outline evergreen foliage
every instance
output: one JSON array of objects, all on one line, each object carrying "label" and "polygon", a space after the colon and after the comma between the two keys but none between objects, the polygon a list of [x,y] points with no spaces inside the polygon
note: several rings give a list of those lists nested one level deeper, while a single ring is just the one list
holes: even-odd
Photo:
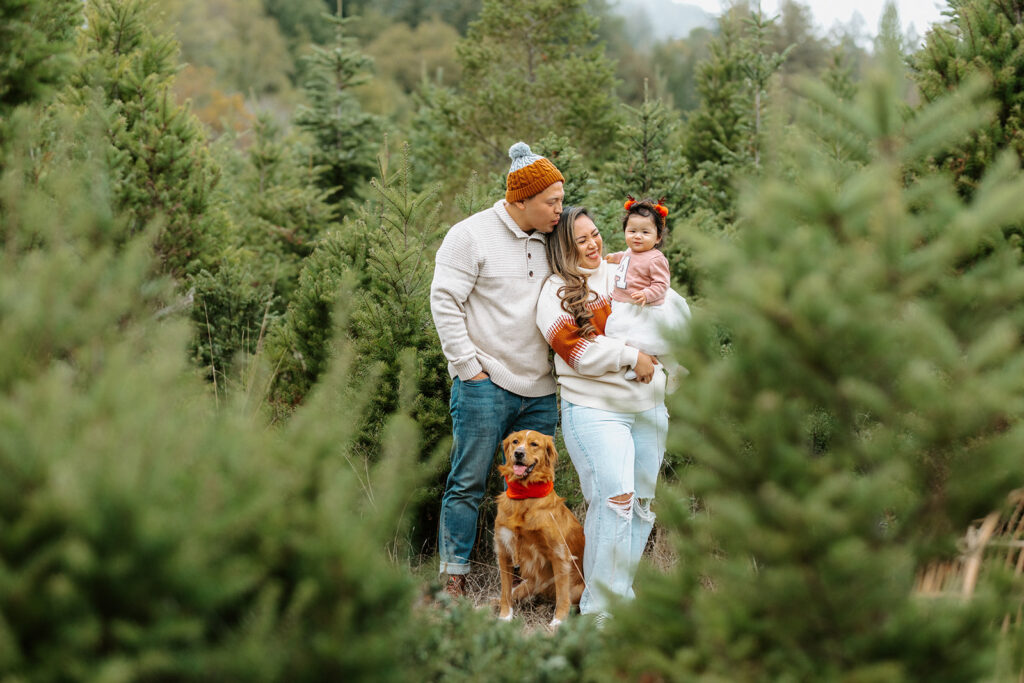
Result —
[{"label": "evergreen foliage", "polygon": [[748,30],[747,43],[748,53],[740,66],[750,92],[747,97],[752,101],[748,103],[752,111],[750,116],[751,124],[748,130],[750,153],[755,171],[760,169],[765,126],[763,120],[765,113],[766,101],[772,77],[780,70],[795,45],[786,46],[781,52],[773,51],[771,38],[776,31],[775,19],[767,19],[759,8],[747,18]]},{"label": "evergreen foliage", "polygon": [[0,242],[0,335],[4,350],[0,373],[0,677],[6,680],[410,680],[409,658],[394,656],[416,641],[409,618],[413,583],[386,558],[383,544],[396,530],[416,469],[404,464],[418,440],[418,429],[408,417],[396,416],[382,433],[382,464],[373,468],[354,467],[353,431],[369,388],[351,379],[343,352],[286,430],[253,429],[253,416],[236,408],[215,412],[205,388],[191,377],[183,360],[189,325],[173,314],[153,316],[153,297],[164,296],[167,284],[153,278],[152,229],[124,238],[111,204],[103,169],[70,161],[38,183],[25,171],[35,139],[25,126],[23,144],[0,179],[6,238]]},{"label": "evergreen foliage", "polygon": [[892,59],[897,56],[901,61],[905,59],[910,47],[907,38],[902,34],[898,8],[893,0],[887,0],[879,24],[879,31],[874,41],[875,53],[879,55],[885,55],[884,59]]},{"label": "evergreen foliage", "polygon": [[329,44],[334,35],[330,24],[323,21],[323,13],[332,9],[325,4],[324,0],[262,0],[263,9],[277,21],[281,31],[291,44],[293,55],[297,55],[299,50],[311,42],[320,45]]},{"label": "evergreen foliage", "polygon": [[856,94],[857,88],[853,73],[853,69],[849,55],[842,48],[835,48],[830,56],[830,60],[822,77],[823,81],[836,96],[844,100],[851,100]]},{"label": "evergreen foliage", "polygon": [[236,380],[235,370],[239,365],[240,358],[257,353],[263,343],[267,326],[272,320],[272,310],[277,300],[270,284],[255,282],[251,271],[245,264],[224,260],[213,273],[204,269],[190,280],[191,288],[179,305],[191,307],[193,321],[198,325],[193,340],[193,360],[218,393],[229,391]]},{"label": "evergreen foliage", "polygon": [[738,5],[720,19],[720,36],[711,43],[709,59],[700,66],[698,88],[702,96],[702,104],[690,119],[686,147],[687,157],[696,164],[708,161],[721,164],[752,163],[755,168],[759,167],[763,130],[762,120],[767,104],[766,98],[772,77],[783,65],[790,48],[773,52],[772,39],[775,33],[775,20],[766,18],[760,10],[752,14]]},{"label": "evergreen foliage", "polygon": [[707,161],[722,163],[727,159],[724,151],[741,149],[742,145],[744,126],[749,119],[749,109],[745,108],[743,101],[742,46],[742,25],[733,15],[723,15],[720,21],[719,34],[708,46],[708,59],[698,65],[697,90],[700,96],[700,105],[688,120],[686,147],[686,157],[696,164]]},{"label": "evergreen foliage", "polygon": [[340,296],[354,297],[352,319],[346,333],[351,334],[361,367],[384,374],[382,383],[371,399],[372,413],[364,427],[365,445],[377,444],[385,416],[397,405],[397,377],[401,368],[400,353],[407,348],[417,349],[417,399],[412,410],[432,440],[441,438],[446,420],[447,371],[429,312],[429,287],[433,271],[433,255],[444,231],[438,219],[437,188],[418,193],[413,190],[408,149],[404,147],[399,171],[391,173],[386,154],[381,157],[380,176],[370,183],[375,195],[344,221],[338,230],[329,232],[310,257],[306,259],[296,294],[272,343],[271,358],[277,370],[273,400],[283,408],[299,404],[317,380],[329,357],[333,310]]},{"label": "evergreen foliage", "polygon": [[4,141],[3,122],[14,107],[40,99],[54,86],[61,83],[73,66],[71,46],[81,18],[81,3],[77,0],[0,0],[0,143]]},{"label": "evergreen foliage", "polygon": [[[1001,603],[985,590],[970,601],[919,598],[911,594],[915,572],[927,558],[955,554],[955,541],[973,518],[1001,505],[1007,492],[1018,485],[1024,390],[1024,276],[998,231],[1024,217],[1024,178],[1006,157],[985,176],[971,204],[961,203],[947,177],[935,174],[905,185],[903,169],[982,124],[987,111],[974,105],[971,92],[955,93],[906,118],[900,73],[890,64],[890,75],[867,82],[852,107],[819,84],[806,89],[812,105],[802,119],[804,130],[843,132],[851,161],[837,160],[830,150],[803,134],[791,143],[804,172],[794,181],[772,173],[743,198],[744,227],[735,240],[705,242],[710,279],[707,293],[715,308],[693,319],[691,340],[680,349],[681,361],[694,372],[673,398],[671,439],[695,458],[685,483],[704,507],[694,515],[686,495],[660,496],[663,511],[680,530],[680,562],[668,575],[641,578],[648,589],[612,622],[610,659],[626,677],[725,680],[981,680],[993,674]],[[650,651],[624,645],[642,627]]]},{"label": "evergreen foliage", "polygon": [[615,130],[614,67],[595,43],[596,19],[588,13],[585,0],[516,0],[512,2],[485,0],[479,18],[471,24],[466,38],[460,41],[457,49],[462,75],[457,91],[428,86],[424,93],[424,108],[418,119],[414,149],[428,168],[452,168],[451,186],[465,182],[469,168],[485,173],[508,170],[507,149],[518,139],[534,144],[551,133],[567,137],[587,159],[600,159],[606,152]]},{"label": "evergreen foliage", "polygon": [[421,680],[451,683],[472,683],[482,680],[509,683],[528,681],[546,683],[600,680],[607,674],[592,666],[593,653],[600,650],[602,643],[596,629],[582,619],[569,620],[554,633],[540,631],[525,635],[521,624],[500,622],[485,611],[462,607],[441,613],[416,649],[416,657],[421,660]]},{"label": "evergreen foliage", "polygon": [[1019,160],[1024,158],[1024,3],[1019,0],[965,0],[950,3],[950,22],[933,26],[926,35],[925,47],[912,58],[913,74],[925,99],[931,102],[981,74],[991,82],[992,96],[999,105],[992,121],[936,154],[935,164],[954,173],[960,193],[968,197],[972,196],[985,172],[995,161],[1001,150],[1008,148],[1016,151]]},{"label": "evergreen foliage", "polygon": [[[699,65],[697,87],[702,97],[701,106],[688,117],[682,149],[689,166],[684,172],[682,215],[685,221],[675,228],[687,235],[728,235],[740,229],[741,219],[737,211],[736,196],[740,182],[763,172],[765,151],[771,126],[770,107],[775,89],[773,84],[790,48],[777,52],[773,46],[776,35],[775,19],[766,19],[759,7],[753,14],[745,5],[737,4],[719,19],[720,33],[710,44],[708,59]],[[701,295],[702,268],[696,261],[691,242],[670,246],[669,258],[674,277],[693,293]]]},{"label": "evergreen foliage", "polygon": [[779,5],[779,15],[771,36],[774,52],[778,54],[788,54],[782,69],[786,74],[817,74],[827,67],[828,59],[828,51],[825,40],[814,34],[814,20],[810,7],[796,0],[783,0]]},{"label": "evergreen foliage", "polygon": [[672,207],[682,204],[681,190],[684,179],[685,161],[681,154],[678,115],[660,99],[651,97],[645,81],[643,104],[637,108],[625,106],[627,114],[616,135],[614,159],[602,169],[602,177],[613,180],[618,186],[611,191],[615,201],[629,193],[636,197],[665,197]]},{"label": "evergreen foliage", "polygon": [[98,0],[88,5],[81,49],[82,66],[73,83],[72,99],[100,108],[109,145],[107,156],[118,208],[129,217],[128,234],[136,234],[157,217],[164,223],[155,245],[162,271],[179,278],[198,272],[218,253],[214,246],[223,227],[209,208],[210,190],[218,180],[218,169],[211,161],[201,126],[187,109],[176,104],[170,87],[176,68],[176,45],[170,37],[151,33],[150,4],[144,0]]},{"label": "evergreen foliage", "polygon": [[625,113],[616,135],[613,160],[603,166],[600,177],[605,181],[593,194],[594,211],[598,224],[606,227],[604,238],[607,251],[623,251],[625,246],[621,225],[623,212],[622,207],[626,196],[664,198],[670,212],[667,224],[669,234],[661,248],[672,266],[673,287],[680,291],[693,290],[696,286],[689,267],[690,249],[685,240],[674,234],[674,226],[681,225],[680,218],[691,214],[700,205],[693,201],[700,195],[696,191],[702,178],[692,172],[682,153],[681,129],[678,114],[658,98],[652,97],[645,82],[643,104],[639,107],[624,105]]},{"label": "evergreen foliage", "polygon": [[437,185],[416,193],[412,187],[409,147],[404,144],[399,166],[395,172],[390,169],[387,153],[382,154],[379,177],[370,181],[376,196],[369,202],[365,203],[344,228],[351,234],[362,254],[357,260],[365,263],[365,281],[359,292],[350,327],[350,332],[361,366],[382,366],[381,384],[373,397],[365,443],[375,451],[387,416],[398,407],[398,377],[402,367],[400,355],[408,349],[415,350],[415,389],[411,412],[422,428],[428,444],[439,442],[449,431],[447,400],[449,385],[447,367],[433,323],[429,305],[429,293],[434,263],[433,257],[446,229],[438,220],[439,206]]},{"label": "evergreen foliage", "polygon": [[[800,42],[783,68],[812,72],[817,43],[786,39],[806,29],[804,7],[786,0],[780,30],[742,3],[729,11],[699,73],[701,104],[682,128],[662,92],[695,105],[692,75],[711,33],[653,48],[656,58],[623,51],[623,74],[644,74],[653,86],[640,103],[639,76],[624,87],[635,106],[624,110],[615,96],[615,65],[594,36],[606,3],[577,0],[345,2],[360,24],[314,19],[313,12],[341,10],[337,0],[169,0],[158,9],[189,20],[189,60],[203,53],[234,85],[278,98],[246,136],[223,135],[212,152],[196,119],[172,94],[181,56],[147,0],[90,0],[51,0],[0,0],[0,681],[277,680],[1015,680],[1024,663],[1021,633],[999,638],[1000,617],[1024,592],[1010,572],[988,567],[974,599],[956,602],[913,595],[914,572],[933,557],[950,557],[967,522],[995,507],[1019,481],[1024,403],[1024,281],[1017,252],[1000,232],[1021,224],[1019,1],[959,0],[913,63],[928,105],[914,112],[898,69],[860,84],[851,49],[821,83],[808,82],[796,129],[782,116],[764,121],[788,42]],[[669,467],[687,461],[682,487],[661,486],[655,511],[678,532],[679,562],[639,577],[636,602],[619,607],[603,632],[577,617],[552,635],[498,622],[486,611],[422,599],[437,586],[401,562],[433,536],[447,421],[448,376],[427,303],[434,254],[448,214],[471,215],[496,199],[514,140],[525,139],[566,173],[566,202],[589,204],[618,240],[622,194],[665,196],[675,234],[667,245],[675,286],[701,298],[679,356],[692,373],[673,397]],[[392,59],[376,94],[398,87],[397,126],[410,114],[405,96],[424,75],[411,148],[372,163],[383,124],[360,106],[369,64],[349,36],[359,34]],[[422,62],[444,65],[444,76],[410,67],[403,55],[453,30],[429,19],[434,11],[468,33],[458,48],[459,83],[442,48]],[[304,77],[309,103],[294,120],[302,135],[283,130],[291,65],[281,34],[295,56],[313,39]],[[890,10],[875,59],[900,57],[907,45]],[[986,76],[996,103],[984,105],[975,73]]]},{"label": "evergreen foliage", "polygon": [[328,202],[336,206],[346,199],[354,198],[361,184],[374,172],[374,154],[381,138],[381,122],[363,110],[351,89],[365,80],[371,61],[352,45],[353,41],[344,34],[345,25],[352,20],[324,15],[324,19],[335,25],[335,41],[332,47],[314,46],[304,61],[305,77],[302,85],[310,104],[298,109],[293,122],[313,138],[312,163],[319,168],[319,186],[329,192]]},{"label": "evergreen foliage", "polygon": [[455,28],[438,19],[418,23],[414,28],[402,23],[391,24],[377,33],[365,48],[367,55],[373,58],[375,77],[357,89],[360,99],[368,110],[385,116],[405,130],[416,112],[415,93],[428,81],[437,85],[453,86],[459,82],[460,75],[455,48],[459,35]]},{"label": "evergreen foliage", "polygon": [[[154,7],[145,0],[100,0],[90,4],[81,42],[82,65],[66,98],[87,119],[97,118],[109,145],[105,153],[117,210],[129,218],[124,230],[130,237],[150,225],[160,225],[155,244],[159,271],[175,277],[179,284],[178,299],[165,304],[172,308],[190,308],[196,330],[191,351],[202,372],[221,389],[227,387],[238,354],[255,350],[267,320],[268,308],[277,298],[275,276],[280,275],[287,290],[297,275],[297,256],[289,256],[271,239],[258,240],[266,205],[246,200],[251,215],[238,215],[247,229],[240,236],[230,221],[231,205],[217,189],[221,173],[208,148],[203,128],[186,107],[176,104],[172,90],[177,60],[177,46],[171,35],[157,34],[151,29]],[[316,220],[317,212],[303,213],[303,221]],[[273,263],[275,255],[286,262],[284,269]]]},{"label": "evergreen foliage", "polygon": [[317,188],[316,169],[303,162],[304,144],[294,136],[283,140],[279,128],[267,114],[260,115],[252,131],[253,141],[243,155],[228,136],[217,145],[217,160],[224,167],[227,180],[215,189],[212,201],[229,215],[232,229],[221,248],[221,259],[212,267],[201,271],[189,280],[193,317],[197,326],[192,353],[197,365],[219,392],[243,389],[248,393],[241,361],[261,351],[269,331],[281,319],[297,287],[303,261],[332,226],[333,208],[326,203],[326,191]]},{"label": "evergreen foliage", "polygon": [[353,288],[362,264],[356,264],[349,242],[338,229],[328,231],[311,255],[304,260],[297,288],[280,325],[275,328],[269,340],[268,351],[274,373],[270,400],[276,414],[285,417],[298,406],[319,378],[327,365],[335,327],[333,313],[340,297]]},{"label": "evergreen foliage", "polygon": [[699,104],[699,96],[697,92],[697,66],[707,58],[708,46],[713,39],[711,30],[701,27],[691,31],[686,40],[682,40],[655,44],[652,49],[652,62],[658,66],[664,77],[667,97],[671,99],[671,104],[679,111],[688,112],[697,108]]},{"label": "evergreen foliage", "polygon": [[[567,137],[556,133],[552,133],[537,141],[535,153],[549,159],[560,171],[565,179],[563,186],[564,195],[563,200],[564,205],[583,204],[592,184],[591,173],[581,155]],[[503,195],[506,184],[507,173],[501,180],[500,185],[496,188],[495,195]]]},{"label": "evergreen foliage", "polygon": [[253,140],[242,162],[234,172],[235,184],[228,191],[224,201],[229,204],[233,223],[238,227],[233,235],[234,247],[259,266],[256,281],[272,285],[276,300],[274,313],[282,314],[298,282],[298,275],[304,260],[332,225],[335,209],[328,202],[328,192],[317,187],[317,168],[310,165],[307,142],[294,135],[284,136],[280,127],[268,113],[259,116],[252,130]]},{"label": "evergreen foliage", "polygon": [[[374,194],[336,230],[329,233],[305,263],[298,288],[281,326],[271,336],[268,351],[275,373],[270,397],[276,412],[282,417],[305,400],[329,362],[332,336],[337,324],[332,314],[339,301],[350,301],[352,315],[343,332],[351,339],[355,355],[353,377],[375,387],[365,395],[369,411],[359,422],[359,452],[372,461],[379,459],[388,416],[401,404],[399,376],[405,371],[411,395],[405,404],[425,435],[420,460],[430,460],[434,447],[448,436],[450,429],[447,401],[450,381],[429,308],[429,288],[433,273],[433,256],[445,230],[440,222],[436,186],[419,193],[413,190],[409,151],[405,146],[397,170],[392,171],[386,153],[381,158],[379,177],[370,181]],[[421,491],[420,507],[436,506],[441,491],[436,484]],[[416,547],[436,530],[430,523],[415,524]],[[422,522],[423,513],[413,517]]]},{"label": "evergreen foliage", "polygon": [[464,34],[470,22],[480,14],[481,0],[385,0],[378,4],[385,12],[396,19],[407,23],[415,27],[432,18],[439,18],[458,29],[460,33]]}]

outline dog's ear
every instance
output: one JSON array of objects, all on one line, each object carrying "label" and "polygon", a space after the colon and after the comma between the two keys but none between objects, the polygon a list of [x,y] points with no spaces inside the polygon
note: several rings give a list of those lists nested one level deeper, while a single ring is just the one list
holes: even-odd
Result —
[{"label": "dog's ear", "polygon": [[546,440],[546,449],[548,454],[549,462],[552,468],[557,464],[558,455],[553,436],[544,435],[544,439]]}]

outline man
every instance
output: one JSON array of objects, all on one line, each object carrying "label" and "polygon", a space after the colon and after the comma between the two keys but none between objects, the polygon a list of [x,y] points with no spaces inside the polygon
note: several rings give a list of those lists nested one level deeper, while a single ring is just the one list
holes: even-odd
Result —
[{"label": "man", "polygon": [[510,148],[511,165],[504,199],[451,227],[438,251],[431,289],[431,310],[452,379],[450,407],[453,425],[451,467],[442,500],[438,538],[440,573],[448,575],[447,592],[462,597],[476,533],[478,512],[496,451],[505,435],[525,428],[554,436],[557,420],[554,382],[548,360],[548,345],[535,324],[535,307],[542,285],[550,273],[545,251],[545,238],[557,224],[562,208],[564,177],[548,159],[532,153],[522,141]]}]

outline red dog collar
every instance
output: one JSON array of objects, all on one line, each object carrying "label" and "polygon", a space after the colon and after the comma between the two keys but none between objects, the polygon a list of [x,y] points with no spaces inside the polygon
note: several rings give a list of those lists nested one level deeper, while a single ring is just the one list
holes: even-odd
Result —
[{"label": "red dog collar", "polygon": [[506,477],[507,488],[506,495],[511,499],[539,498],[543,498],[553,491],[553,481],[537,482],[523,485],[519,480],[510,479]]}]

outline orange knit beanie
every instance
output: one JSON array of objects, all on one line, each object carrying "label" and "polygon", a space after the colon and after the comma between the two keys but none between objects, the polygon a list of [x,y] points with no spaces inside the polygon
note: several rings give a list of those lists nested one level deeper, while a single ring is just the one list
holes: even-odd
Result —
[{"label": "orange knit beanie", "polygon": [[557,168],[546,158],[532,153],[528,145],[523,142],[518,142],[509,149],[509,153],[512,163],[507,178],[506,201],[511,202],[522,201],[535,195],[556,182],[564,182],[564,178]]}]

